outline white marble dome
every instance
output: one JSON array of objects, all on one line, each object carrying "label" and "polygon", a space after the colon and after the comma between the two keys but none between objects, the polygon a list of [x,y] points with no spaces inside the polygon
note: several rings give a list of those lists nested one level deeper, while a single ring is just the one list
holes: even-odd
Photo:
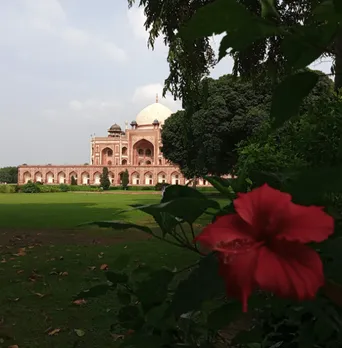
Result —
[{"label": "white marble dome", "polygon": [[138,114],[136,118],[136,123],[137,121],[138,126],[148,125],[152,125],[155,120],[158,120],[160,124],[163,124],[166,119],[172,114],[171,110],[165,106],[157,102],[155,103],[150,105],[146,107],[141,111]]}]

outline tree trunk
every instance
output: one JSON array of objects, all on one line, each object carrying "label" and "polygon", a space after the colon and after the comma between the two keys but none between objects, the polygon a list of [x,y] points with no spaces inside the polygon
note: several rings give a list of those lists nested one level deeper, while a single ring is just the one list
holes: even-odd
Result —
[{"label": "tree trunk", "polygon": [[342,30],[341,30],[335,41],[335,78],[334,82],[335,86],[335,90],[338,92],[342,87]]}]

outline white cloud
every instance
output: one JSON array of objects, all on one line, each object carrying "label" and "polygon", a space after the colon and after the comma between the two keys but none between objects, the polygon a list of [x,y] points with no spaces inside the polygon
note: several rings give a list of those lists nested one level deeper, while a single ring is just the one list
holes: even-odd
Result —
[{"label": "white cloud", "polygon": [[[121,62],[126,60],[127,56],[124,50],[111,41],[105,40],[83,29],[69,24],[67,16],[58,0],[12,0],[11,5],[6,6],[5,11],[0,11],[0,47],[3,45],[14,47],[21,58],[39,61],[55,61],[72,60],[77,61],[85,58],[93,60],[109,60]],[[11,32],[11,36],[7,35]]]},{"label": "white cloud", "polygon": [[81,101],[77,100],[73,100],[69,102],[69,109],[73,111],[80,111],[92,113],[93,112],[95,117],[97,112],[112,112],[120,110],[122,106],[122,104],[116,101],[107,100],[95,99],[87,99],[89,100]]},{"label": "white cloud", "polygon": [[145,28],[144,24],[146,20],[146,17],[142,8],[140,7],[133,7],[128,10],[127,15],[128,21],[133,33],[137,38],[141,38],[147,41],[149,35]]},{"label": "white cloud", "polygon": [[156,95],[158,95],[159,102],[171,109],[174,112],[181,109],[181,101],[174,101],[172,96],[168,92],[165,98],[162,97],[163,85],[159,83],[153,83],[155,84],[150,84],[138,87],[135,91],[132,98],[132,103],[141,108],[153,103],[156,101]]}]

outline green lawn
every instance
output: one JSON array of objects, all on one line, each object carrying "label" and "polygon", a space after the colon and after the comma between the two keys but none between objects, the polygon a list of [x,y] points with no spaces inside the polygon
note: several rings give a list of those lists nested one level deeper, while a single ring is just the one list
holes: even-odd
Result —
[{"label": "green lawn", "polygon": [[[182,267],[193,262],[198,256],[155,239],[147,239],[144,233],[136,230],[116,231],[94,228],[76,228],[82,222],[102,219],[107,220],[116,218],[113,214],[135,203],[146,204],[160,201],[160,195],[144,194],[116,194],[70,193],[46,194],[0,194],[0,280],[1,284],[0,301],[0,348],[17,345],[21,348],[69,347],[92,348],[117,346],[109,329],[115,320],[114,314],[119,305],[114,294],[87,301],[85,305],[79,306],[72,303],[72,297],[80,291],[104,281],[104,272],[99,268],[106,263],[110,268],[116,258],[123,253],[128,253],[131,257],[130,267],[142,262],[156,268],[161,266]],[[137,211],[123,214],[120,218],[139,223],[154,225],[153,221],[149,216]],[[74,329],[80,329],[85,333],[82,338],[77,335]],[[60,331],[54,335],[48,335],[56,329]]]},{"label": "green lawn", "polygon": [[[121,210],[129,208],[129,204],[148,204],[160,202],[160,195],[150,194],[106,194],[66,192],[68,193],[18,194],[0,194],[0,228],[69,228],[75,228],[79,224],[89,221],[104,219],[106,220],[114,218],[114,214]],[[128,218],[132,221],[137,222],[153,221],[145,214],[139,211],[135,211],[128,214],[121,214],[119,218]]]}]

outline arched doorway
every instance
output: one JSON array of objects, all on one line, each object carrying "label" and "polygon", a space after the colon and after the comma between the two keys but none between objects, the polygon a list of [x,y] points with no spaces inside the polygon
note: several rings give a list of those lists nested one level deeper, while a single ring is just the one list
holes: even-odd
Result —
[{"label": "arched doorway", "polygon": [[94,185],[100,185],[101,173],[99,172],[95,172],[94,175]]},{"label": "arched doorway", "polygon": [[121,185],[122,181],[122,176],[123,172],[121,172],[118,174],[117,183],[119,185]]},{"label": "arched doorway", "polygon": [[39,171],[35,173],[34,177],[34,181],[37,182],[43,183],[43,176],[41,172]]},{"label": "arched doorway", "polygon": [[114,183],[114,173],[113,172],[109,172],[108,175],[111,185],[115,184]]},{"label": "arched doorway", "polygon": [[65,182],[66,176],[64,172],[59,172],[57,176],[58,183],[61,184],[65,184]]},{"label": "arched doorway", "polygon": [[138,172],[133,172],[132,175],[132,185],[139,185],[140,183],[140,176]]},{"label": "arched doorway", "polygon": [[147,185],[153,185],[153,174],[151,172],[147,172],[146,174],[145,172],[144,179],[144,184]]},{"label": "arched doorway", "polygon": [[[101,152],[101,164],[106,165],[111,165],[112,164],[113,150],[108,147],[105,147]],[[110,164],[109,163],[110,161]]]},{"label": "arched doorway", "polygon": [[127,165],[127,160],[125,159],[122,160],[122,165]]},{"label": "arched doorway", "polygon": [[123,147],[122,150],[122,154],[123,156],[127,156],[127,147]]},{"label": "arched doorway", "polygon": [[167,182],[166,178],[166,174],[165,172],[161,172],[159,173],[158,173],[157,177],[158,183],[165,183]]},{"label": "arched doorway", "polygon": [[73,182],[72,181],[72,177],[74,177],[77,183],[77,173],[74,171],[72,171],[69,175],[69,183]]},{"label": "arched doorway", "polygon": [[53,184],[54,182],[54,175],[51,171],[47,173],[46,176],[46,183],[49,184]]},{"label": "arched doorway", "polygon": [[90,183],[90,176],[88,172],[83,172],[81,175],[81,179],[82,185],[89,185]]},{"label": "arched doorway", "polygon": [[140,163],[145,163],[149,160],[152,164],[154,160],[154,148],[153,144],[145,139],[140,140],[134,144],[133,149],[133,165],[136,165]]},{"label": "arched doorway", "polygon": [[31,179],[31,175],[30,173],[26,171],[23,175],[23,180],[25,184],[29,182]]},{"label": "arched doorway", "polygon": [[172,185],[176,185],[180,184],[180,174],[177,172],[173,172],[171,175],[171,183]]}]

